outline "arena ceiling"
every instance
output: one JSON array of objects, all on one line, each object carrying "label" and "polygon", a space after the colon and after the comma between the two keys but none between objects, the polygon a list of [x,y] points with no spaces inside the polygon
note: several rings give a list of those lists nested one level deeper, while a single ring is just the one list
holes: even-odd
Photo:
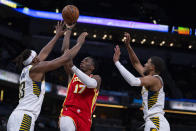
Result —
[{"label": "arena ceiling", "polygon": [[179,1],[165,0],[119,0],[121,1],[115,0],[15,0],[13,1],[17,2],[21,4],[21,6],[26,6],[30,8],[49,11],[54,11],[58,8],[60,12],[64,6],[68,4],[73,4],[77,6],[80,10],[80,13],[84,15],[103,17],[121,19],[125,19],[134,21],[149,22],[153,23],[153,20],[157,20],[155,21],[160,24],[175,25],[191,27],[196,27],[196,20],[194,17],[195,12],[194,11],[195,8],[193,2],[189,1],[190,0],[183,1],[177,0]]}]

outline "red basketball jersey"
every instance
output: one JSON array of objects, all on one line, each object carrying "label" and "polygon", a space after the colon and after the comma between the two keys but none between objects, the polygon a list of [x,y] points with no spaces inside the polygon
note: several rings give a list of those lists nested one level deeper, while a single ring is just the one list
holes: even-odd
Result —
[{"label": "red basketball jersey", "polygon": [[[82,83],[78,77],[74,74],[72,79],[68,87],[67,93],[67,97],[66,97],[64,102],[63,105],[63,110],[64,108],[69,106],[74,107],[79,109],[87,115],[89,116],[87,117],[91,117],[92,114],[95,108],[97,97],[99,92],[98,89],[94,88],[87,88],[87,86]],[[91,75],[90,77],[92,77]],[[62,112],[63,114],[63,111]]]}]

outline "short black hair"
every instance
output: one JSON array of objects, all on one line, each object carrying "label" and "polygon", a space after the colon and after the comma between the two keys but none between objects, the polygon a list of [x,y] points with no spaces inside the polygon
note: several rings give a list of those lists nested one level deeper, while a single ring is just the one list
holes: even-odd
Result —
[{"label": "short black hair", "polygon": [[31,50],[29,49],[25,49],[20,55],[15,58],[14,62],[16,62],[16,68],[17,66],[20,70],[23,66],[23,61],[27,59],[31,54]]},{"label": "short black hair", "polygon": [[165,63],[163,59],[157,56],[153,56],[149,59],[151,59],[151,63],[155,66],[155,72],[159,74],[162,74],[163,70],[164,72],[166,68]]},{"label": "short black hair", "polygon": [[97,71],[98,65],[98,64],[95,58],[91,56],[87,56],[92,60],[93,67],[94,65],[94,69],[93,73]]},{"label": "short black hair", "polygon": [[90,56],[89,57],[92,61],[92,63],[94,67],[95,69],[96,67],[96,62],[94,58]]}]

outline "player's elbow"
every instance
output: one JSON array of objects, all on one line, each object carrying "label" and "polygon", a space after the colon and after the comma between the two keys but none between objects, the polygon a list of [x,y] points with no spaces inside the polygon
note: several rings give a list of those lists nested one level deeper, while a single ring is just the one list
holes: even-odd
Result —
[{"label": "player's elbow", "polygon": [[97,86],[97,81],[94,79],[90,80],[92,81],[88,81],[87,85],[86,83],[87,87],[88,88],[96,88]]},{"label": "player's elbow", "polygon": [[140,78],[135,78],[130,81],[129,82],[130,85],[133,86],[141,86],[141,82]]}]

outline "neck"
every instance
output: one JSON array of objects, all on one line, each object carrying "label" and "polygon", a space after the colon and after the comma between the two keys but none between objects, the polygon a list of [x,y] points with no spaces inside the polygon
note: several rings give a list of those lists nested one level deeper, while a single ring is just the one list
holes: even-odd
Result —
[{"label": "neck", "polygon": [[34,62],[30,63],[30,65],[34,66],[38,64],[40,62]]},{"label": "neck", "polygon": [[85,71],[84,73],[88,75],[89,75],[93,72],[89,71]]},{"label": "neck", "polygon": [[155,75],[159,75],[153,71],[148,74],[152,76]]}]

